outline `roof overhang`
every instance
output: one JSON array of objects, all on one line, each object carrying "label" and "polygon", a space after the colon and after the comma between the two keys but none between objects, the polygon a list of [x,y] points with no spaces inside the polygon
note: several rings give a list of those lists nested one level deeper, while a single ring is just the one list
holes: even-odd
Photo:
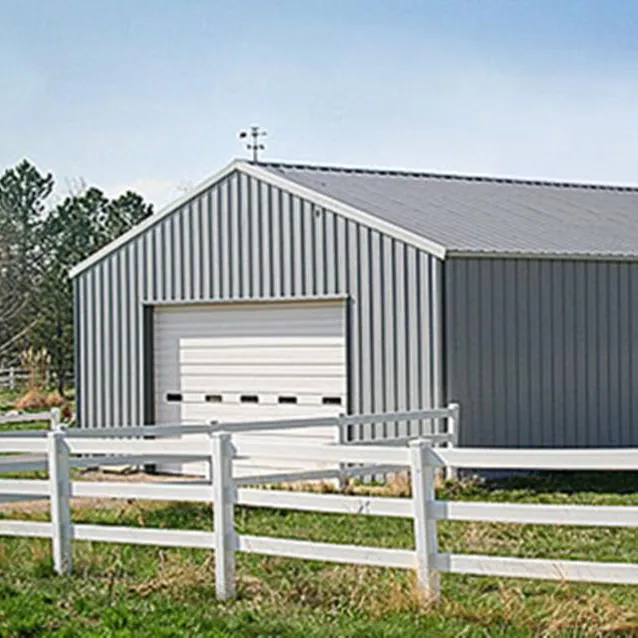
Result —
[{"label": "roof overhang", "polygon": [[593,253],[589,252],[567,253],[543,251],[534,252],[510,251],[492,251],[494,252],[476,250],[472,251],[453,249],[446,250],[446,258],[451,259],[511,259],[526,260],[579,261],[632,262],[638,262],[638,255],[622,253]]}]

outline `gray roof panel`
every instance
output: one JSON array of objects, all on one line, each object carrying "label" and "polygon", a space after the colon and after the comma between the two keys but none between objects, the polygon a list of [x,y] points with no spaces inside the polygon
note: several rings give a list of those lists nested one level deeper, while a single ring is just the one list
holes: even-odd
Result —
[{"label": "gray roof panel", "polygon": [[566,183],[395,171],[325,167],[261,162],[260,167],[300,185],[342,202],[444,246],[451,252],[518,254],[589,255],[616,257],[638,256],[638,188],[632,187]]}]

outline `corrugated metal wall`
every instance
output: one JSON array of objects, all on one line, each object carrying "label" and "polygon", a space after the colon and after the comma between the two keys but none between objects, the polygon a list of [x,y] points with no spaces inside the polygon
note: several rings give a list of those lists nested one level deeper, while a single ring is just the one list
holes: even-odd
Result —
[{"label": "corrugated metal wall", "polygon": [[446,261],[446,304],[447,395],[462,404],[461,444],[465,445],[526,446],[638,446],[638,429],[633,427],[638,411],[638,263],[511,259],[459,259]]},{"label": "corrugated metal wall", "polygon": [[[84,427],[143,422],[143,401],[151,375],[144,373],[144,326],[149,322],[143,311],[143,302],[231,300],[257,298],[287,299],[331,295],[350,295],[352,299],[350,318],[351,359],[351,412],[367,412],[437,405],[441,382],[441,358],[438,352],[441,306],[432,300],[440,298],[441,262],[421,251],[241,173],[236,172],[76,278],[77,384],[80,422]],[[354,436],[371,436],[369,429]]]}]

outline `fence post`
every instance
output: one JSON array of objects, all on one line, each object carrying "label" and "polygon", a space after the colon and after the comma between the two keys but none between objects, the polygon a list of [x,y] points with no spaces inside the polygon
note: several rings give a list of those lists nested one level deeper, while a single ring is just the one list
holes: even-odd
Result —
[{"label": "fence post", "polygon": [[52,549],[55,573],[60,574],[69,574],[72,569],[71,532],[70,495],[69,455],[68,447],[65,439],[66,433],[64,429],[58,429],[48,433],[48,464],[50,488],[50,503],[52,530]]},{"label": "fence post", "polygon": [[[448,420],[448,425],[447,432],[451,435],[451,439],[447,445],[448,450],[458,446],[458,434],[460,415],[460,405],[457,403],[452,403],[447,406],[450,412]],[[456,480],[458,476],[457,468],[447,465],[446,464],[445,473],[446,480]]]},{"label": "fence post", "polygon": [[429,462],[429,456],[432,449],[432,442],[424,440],[410,441],[412,495],[414,514],[414,529],[417,565],[417,577],[419,588],[426,598],[430,600],[438,599],[440,592],[440,579],[435,563],[438,552],[437,523],[433,515],[433,505],[435,501],[435,469]]},{"label": "fence post", "polygon": [[13,366],[12,365],[9,369],[9,388],[14,391],[16,385],[15,380],[15,371]]},{"label": "fence post", "polygon": [[[345,435],[343,422],[345,418],[345,413],[340,413],[338,419],[336,442],[339,446],[345,444],[347,438]],[[340,462],[338,465],[339,472],[338,481],[338,487],[340,491],[344,491],[347,485],[346,467],[345,463]]]},{"label": "fence post", "polygon": [[214,517],[216,593],[218,599],[225,600],[233,597],[235,593],[235,558],[236,540],[234,528],[234,502],[235,498],[232,471],[232,462],[234,451],[231,441],[231,434],[222,432],[212,432],[211,436],[211,458],[212,464],[211,471]]},{"label": "fence post", "polygon": [[61,413],[60,408],[55,407],[51,409],[50,414],[50,427],[51,431],[57,431],[62,427],[61,422]]}]

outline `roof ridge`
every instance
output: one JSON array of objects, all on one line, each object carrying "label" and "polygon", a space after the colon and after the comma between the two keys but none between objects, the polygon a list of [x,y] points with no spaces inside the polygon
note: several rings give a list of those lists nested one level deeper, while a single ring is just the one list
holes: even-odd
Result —
[{"label": "roof ridge", "polygon": [[389,176],[396,177],[414,177],[428,179],[436,179],[450,181],[461,181],[547,187],[626,192],[638,192],[638,186],[570,181],[496,176],[453,173],[441,173],[430,171],[373,168],[346,166],[308,164],[301,163],[274,161],[266,162],[260,161],[256,165],[273,168],[353,174]]}]

